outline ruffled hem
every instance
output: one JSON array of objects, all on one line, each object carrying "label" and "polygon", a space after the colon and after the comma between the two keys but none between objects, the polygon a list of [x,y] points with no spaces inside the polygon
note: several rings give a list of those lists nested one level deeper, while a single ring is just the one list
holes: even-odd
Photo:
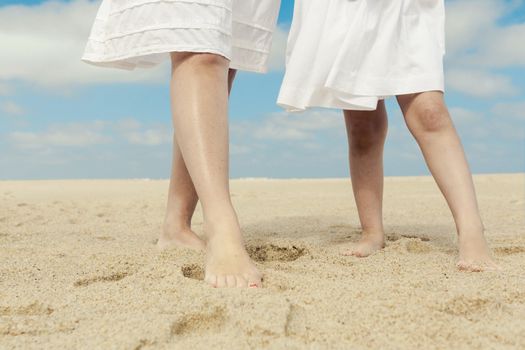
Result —
[{"label": "ruffled hem", "polygon": [[231,60],[231,47],[225,43],[230,39],[222,33],[211,29],[157,29],[143,32],[101,42],[89,39],[82,60],[95,65],[132,70],[136,68],[145,68],[154,66],[168,59],[170,52],[193,52],[218,54]]},{"label": "ruffled hem", "polygon": [[330,76],[325,85],[330,89],[334,91],[338,91],[343,94],[359,96],[394,96],[421,92],[430,91],[444,91],[444,76],[442,71],[437,72],[410,76],[409,74],[403,78],[367,77],[355,76],[347,76],[341,71],[334,80]]},{"label": "ruffled hem", "polygon": [[324,108],[336,108],[346,110],[352,110],[371,111],[377,109],[377,104],[380,98],[371,96],[359,96],[343,93],[322,87],[308,89],[300,88],[289,88],[281,90],[277,104],[288,112],[301,112],[311,108],[321,107]]},{"label": "ruffled hem", "polygon": [[226,58],[229,59],[224,52],[220,50],[206,47],[190,46],[153,46],[151,47],[142,47],[140,53],[133,53],[123,54],[119,56],[111,57],[101,57],[94,54],[85,53],[81,60],[87,63],[100,67],[115,68],[127,70],[133,70],[137,68],[151,68],[169,59],[170,52],[182,52],[205,53],[217,54]]},{"label": "ruffled hem", "polygon": [[[82,57],[82,61],[95,66],[109,68],[115,68],[127,70],[133,70],[137,68],[151,68],[169,59],[170,53],[175,52],[209,53],[220,55],[230,60],[230,68],[233,69],[247,71],[257,73],[263,73],[267,72],[267,63],[269,55],[240,48],[233,48],[232,60],[222,51],[213,48],[192,46],[168,46],[166,47],[158,47],[144,48],[140,55],[132,54],[125,56],[110,58],[86,54]],[[245,59],[235,59],[241,56]]]},{"label": "ruffled hem", "polygon": [[441,75],[433,75],[430,80],[428,76],[393,81],[379,78],[375,79],[368,79],[369,84],[368,88],[364,88],[358,92],[349,87],[351,84],[339,87],[335,86],[294,86],[287,84],[283,84],[278,99],[277,104],[289,112],[299,112],[313,107],[334,108],[349,110],[371,111],[376,109],[378,101],[395,96],[432,91],[439,91],[444,92],[444,82]]},{"label": "ruffled hem", "polygon": [[267,67],[273,35],[273,29],[259,25],[249,24],[241,22],[234,18],[232,26],[231,59],[230,68],[261,73],[267,72]]},{"label": "ruffled hem", "polygon": [[133,0],[119,3],[104,1],[100,7],[82,58],[85,62],[99,66],[126,69],[144,68],[154,66],[168,59],[170,52],[203,52],[217,54],[230,60],[232,68],[265,73],[273,33],[272,29],[263,25],[246,23],[232,17],[232,9],[224,5],[228,3],[222,0]]}]

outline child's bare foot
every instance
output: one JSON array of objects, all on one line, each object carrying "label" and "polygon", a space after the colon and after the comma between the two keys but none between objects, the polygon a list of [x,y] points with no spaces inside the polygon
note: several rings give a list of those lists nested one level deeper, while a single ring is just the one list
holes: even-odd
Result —
[{"label": "child's bare foot", "polygon": [[482,231],[478,232],[470,233],[462,233],[458,235],[459,254],[459,258],[456,265],[459,270],[473,272],[489,271],[500,270],[500,268],[494,261],[490,252],[489,248]]},{"label": "child's bare foot", "polygon": [[[206,254],[205,281],[213,287],[222,288],[226,287],[253,288],[258,288],[262,287],[262,275],[250,258],[245,248],[241,234],[239,229],[234,226],[226,225],[220,230],[216,230],[211,234],[207,232],[208,239],[206,243]],[[224,227],[231,227],[224,231]]]},{"label": "child's bare foot", "polygon": [[349,255],[359,257],[366,257],[381,249],[385,247],[384,232],[370,233],[363,231],[361,239],[348,250],[343,253],[345,255]]},{"label": "child's bare foot", "polygon": [[157,248],[162,251],[168,249],[172,247],[178,247],[189,248],[199,250],[204,250],[205,246],[205,242],[195,233],[191,229],[190,227],[184,227],[176,228],[177,226],[165,222],[163,231],[160,236],[157,243]]}]

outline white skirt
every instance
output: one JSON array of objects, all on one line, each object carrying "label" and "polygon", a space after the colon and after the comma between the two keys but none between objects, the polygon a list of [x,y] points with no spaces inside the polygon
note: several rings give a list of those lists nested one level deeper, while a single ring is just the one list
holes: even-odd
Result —
[{"label": "white skirt", "polygon": [[272,35],[276,25],[279,10],[280,0],[103,0],[98,12],[82,59],[87,62],[95,65],[127,69],[153,66],[169,58],[169,52],[202,52],[218,54],[225,57],[231,61],[230,68],[259,72],[265,72],[271,46]]},{"label": "white skirt", "polygon": [[292,25],[288,42],[286,72],[277,103],[291,112],[312,107],[323,107],[356,110],[374,110],[379,100],[389,96],[436,90],[444,92],[443,56],[445,51],[444,36],[444,0],[296,0]]}]

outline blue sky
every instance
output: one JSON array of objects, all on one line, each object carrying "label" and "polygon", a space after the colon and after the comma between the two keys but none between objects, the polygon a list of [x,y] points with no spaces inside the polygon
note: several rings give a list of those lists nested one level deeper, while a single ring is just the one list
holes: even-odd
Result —
[{"label": "blue sky", "polygon": [[[148,71],[124,72],[90,67],[78,61],[98,3],[85,0],[58,2],[0,0],[0,44],[3,48],[0,60],[0,179],[95,178],[167,178],[170,165],[170,121],[167,65]],[[463,141],[473,172],[480,173],[525,172],[525,46],[522,42],[525,35],[525,1],[456,0],[447,2],[447,21],[446,98]],[[283,52],[294,1],[283,0],[270,72],[265,75],[240,73],[231,96],[231,177],[289,177],[300,178],[348,176],[344,122],[338,110],[317,110],[291,115],[283,112],[275,103],[283,73]],[[385,155],[385,171],[387,175],[424,175],[428,172],[418,149],[404,125],[399,110],[392,99],[388,101],[390,126]]]}]

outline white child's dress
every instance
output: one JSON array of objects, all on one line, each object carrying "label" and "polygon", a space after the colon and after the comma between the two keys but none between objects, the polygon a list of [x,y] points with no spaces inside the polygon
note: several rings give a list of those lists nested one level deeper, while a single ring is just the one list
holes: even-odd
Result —
[{"label": "white child's dress", "polygon": [[95,65],[128,69],[153,66],[169,58],[169,52],[202,52],[218,54],[229,59],[231,68],[260,72],[265,71],[280,5],[280,0],[103,0],[98,12],[82,59],[87,62]]},{"label": "white child's dress", "polygon": [[324,107],[357,110],[374,110],[379,100],[389,96],[436,90],[444,92],[443,56],[445,51],[444,34],[444,0],[296,0],[292,25],[288,42],[286,72],[277,103],[291,112],[312,107]]}]

